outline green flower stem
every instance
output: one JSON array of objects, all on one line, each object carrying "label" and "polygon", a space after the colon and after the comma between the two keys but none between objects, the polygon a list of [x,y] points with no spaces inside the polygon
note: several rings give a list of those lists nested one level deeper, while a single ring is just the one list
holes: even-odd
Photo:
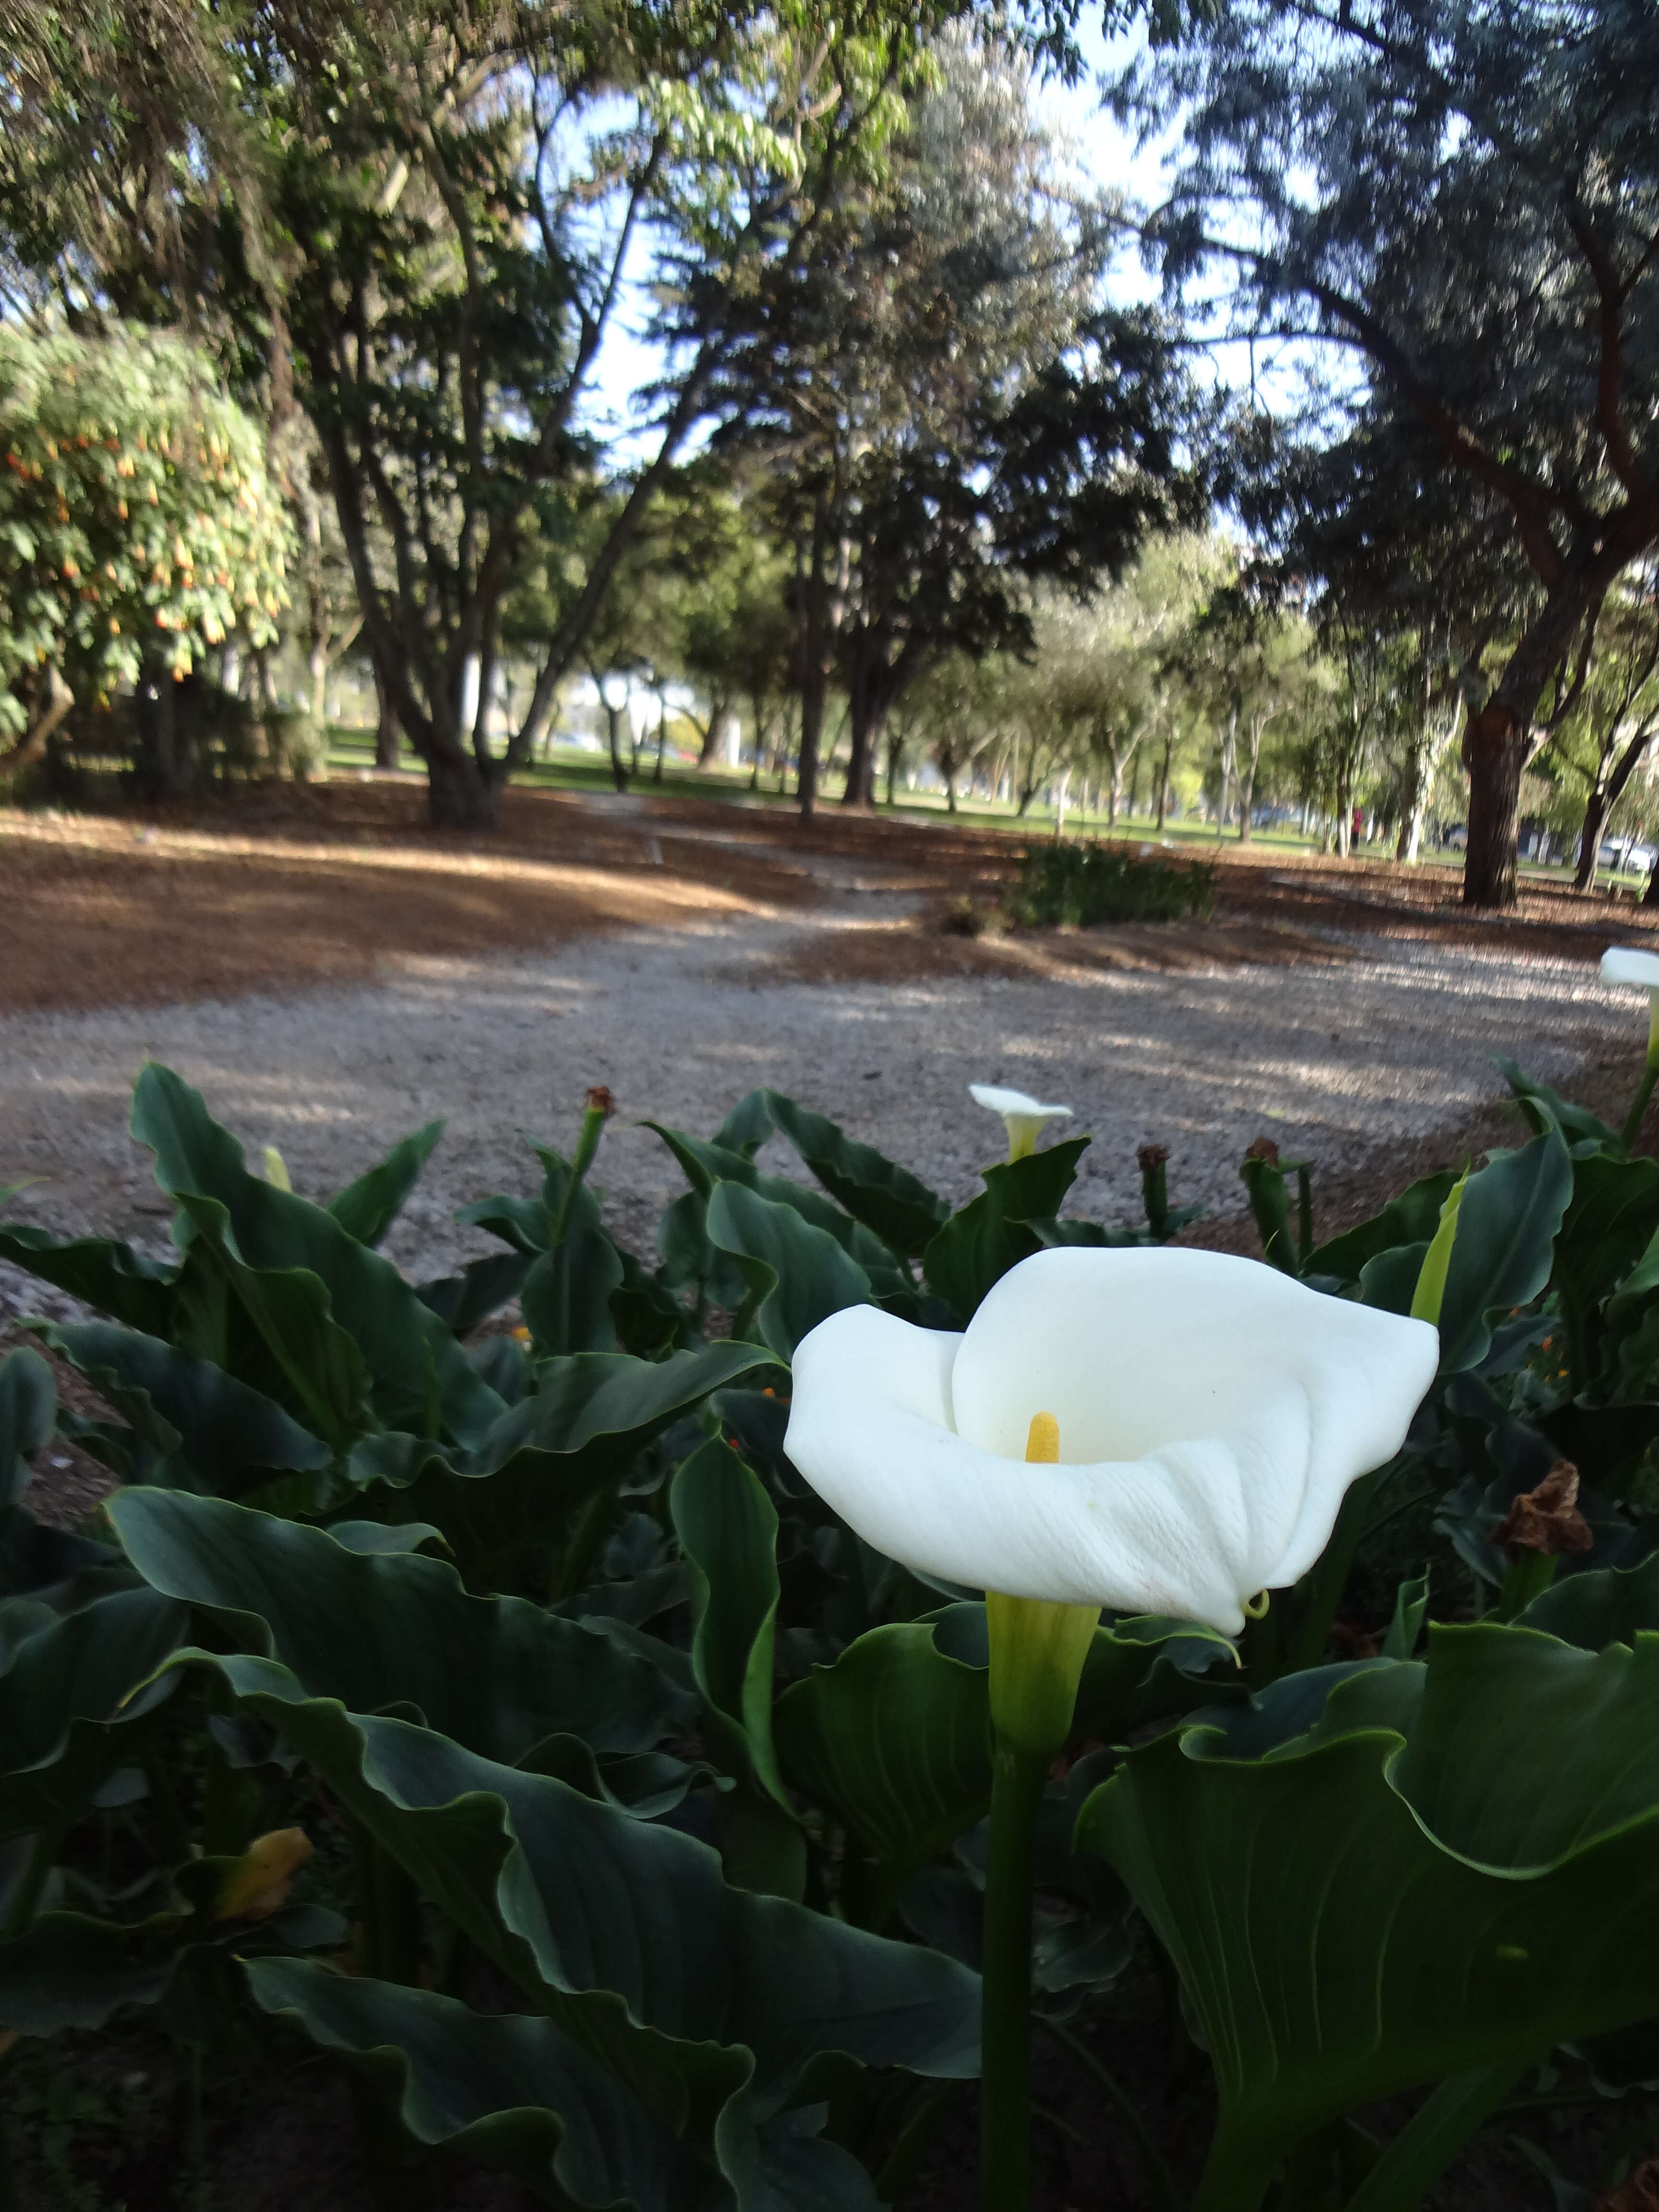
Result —
[{"label": "green flower stem", "polygon": [[1506,1565],[1504,1578],[1495,1610],[1497,1620],[1510,1621],[1553,1583],[1559,1562],[1553,1554],[1528,1550],[1511,1557]]},{"label": "green flower stem", "polygon": [[1627,1155],[1633,1150],[1659,1075],[1659,992],[1650,993],[1650,1031],[1644,1073],[1621,1131],[1621,1142]]},{"label": "green flower stem", "polygon": [[550,1249],[556,1250],[564,1243],[571,1206],[576,1188],[582,1183],[593,1160],[609,1115],[608,1109],[589,1105],[585,1109],[574,1155],[550,1237]]},{"label": "green flower stem", "polygon": [[[1048,1772],[1070,1731],[1081,1673],[1098,1622],[1098,1608],[986,1594],[990,1656],[989,1698],[994,1746],[982,1961],[981,2202],[985,2212],[1024,2212],[1029,2199],[1030,1994],[1033,1850],[1036,1820]],[[1033,1420],[1028,1460],[1052,1461],[1057,1453],[1057,1432],[1046,1416]]]},{"label": "green flower stem", "polygon": [[995,1743],[982,1953],[982,2055],[981,2094],[981,2203],[984,2212],[1026,2212],[1030,2188],[1030,2091],[1032,1875],[1036,1822],[1051,1758],[1018,1745],[999,1732]]}]

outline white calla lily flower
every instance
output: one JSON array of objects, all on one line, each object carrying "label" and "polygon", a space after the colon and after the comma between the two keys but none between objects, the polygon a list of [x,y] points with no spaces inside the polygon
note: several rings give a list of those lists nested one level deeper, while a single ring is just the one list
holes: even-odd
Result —
[{"label": "white calla lily flower", "polygon": [[1626,1152],[1634,1146],[1659,1074],[1659,955],[1641,947],[1609,947],[1603,952],[1600,970],[1604,983],[1645,989],[1649,994],[1650,1023],[1644,1076],[1621,1133]]},{"label": "white calla lily flower", "polygon": [[1048,1121],[1054,1118],[1071,1118],[1073,1111],[1068,1105],[1043,1103],[1017,1090],[975,1083],[969,1085],[969,1094],[977,1104],[1001,1116],[1007,1129],[1010,1161],[1024,1158],[1035,1151],[1038,1137]]},{"label": "white calla lily flower", "polygon": [[1602,957],[1600,973],[1604,982],[1644,988],[1652,993],[1659,990],[1659,953],[1637,947],[1618,946],[1607,948]]},{"label": "white calla lily flower", "polygon": [[[1186,1618],[1237,1635],[1255,1594],[1294,1583],[1323,1552],[1346,1487],[1397,1451],[1437,1368],[1439,1340],[1432,1326],[1322,1294],[1255,1261],[1189,1250],[1072,1249],[1041,1252],[1012,1269],[985,1298],[964,1335],[926,1330],[866,1305],[841,1310],[809,1333],[797,1349],[786,1450],[804,1477],[874,1547],[914,1570],[1013,1598]],[[1034,1466],[1024,1458],[1034,1414],[1051,1414],[1058,1430],[1058,1465]]]}]

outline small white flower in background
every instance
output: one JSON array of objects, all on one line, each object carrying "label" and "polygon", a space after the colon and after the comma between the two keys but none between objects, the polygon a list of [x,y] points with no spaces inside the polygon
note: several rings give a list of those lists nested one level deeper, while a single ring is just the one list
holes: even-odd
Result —
[{"label": "small white flower in background", "polygon": [[970,1096],[977,1104],[1001,1116],[1007,1129],[1010,1161],[1026,1158],[1036,1149],[1037,1139],[1048,1121],[1057,1117],[1072,1117],[1073,1110],[1068,1105],[1043,1103],[1017,1090],[980,1084],[969,1085]]},{"label": "small white flower in background", "polygon": [[1601,961],[1601,974],[1603,982],[1644,988],[1650,993],[1659,991],[1659,953],[1636,947],[1620,947],[1606,949]]},{"label": "small white flower in background", "polygon": [[1644,1076],[1623,1127],[1622,1140],[1627,1152],[1636,1145],[1659,1072],[1659,953],[1636,947],[1610,947],[1603,952],[1600,971],[1603,982],[1647,990],[1650,1005],[1650,1024]]},{"label": "small white flower in background", "polygon": [[[1073,1249],[1038,1253],[1004,1275],[962,1335],[921,1329],[869,1305],[845,1309],[811,1330],[796,1350],[787,1451],[794,1466],[867,1543],[913,1570],[1006,1596],[1188,1619],[1237,1635],[1255,1594],[1296,1582],[1324,1551],[1347,1486],[1396,1452],[1438,1366],[1438,1333],[1430,1325],[1318,1293],[1256,1261],[1188,1250]],[[1036,1467],[1024,1457],[1035,1414],[1053,1415],[1058,1464]]]}]

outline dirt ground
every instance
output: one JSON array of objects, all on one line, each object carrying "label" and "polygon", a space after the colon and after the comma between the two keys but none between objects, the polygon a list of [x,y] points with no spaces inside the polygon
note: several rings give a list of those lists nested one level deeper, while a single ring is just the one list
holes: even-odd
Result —
[{"label": "dirt ground", "polygon": [[[1024,841],[1009,832],[933,819],[824,811],[809,824],[775,807],[520,789],[507,793],[499,832],[468,841],[428,831],[419,784],[402,777],[231,795],[186,812],[76,816],[0,810],[0,1012],[166,1004],[367,980],[422,960],[562,943],[601,933],[744,913],[785,914],[823,903],[833,886],[856,899],[862,867],[886,893],[911,896],[916,909],[877,939],[829,938],[778,971],[791,980],[903,983],[935,976],[1055,972],[1076,967],[1168,968],[1338,958],[1328,935],[1340,931],[1592,963],[1608,942],[1659,940],[1659,911],[1528,884],[1516,915],[1498,921],[1465,915],[1455,872],[1435,866],[1408,872],[1382,860],[1310,859],[1262,846],[1224,848],[1214,924],[969,939],[945,936],[937,921],[951,898],[991,899],[1016,866]],[[1206,857],[1211,848],[1186,845],[1174,857]]]}]

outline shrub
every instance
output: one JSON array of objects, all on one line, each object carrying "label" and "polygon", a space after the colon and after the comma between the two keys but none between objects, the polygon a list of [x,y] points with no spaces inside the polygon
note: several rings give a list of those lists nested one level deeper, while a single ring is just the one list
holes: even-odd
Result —
[{"label": "shrub", "polygon": [[1018,883],[1002,902],[1010,920],[1018,927],[1091,927],[1109,922],[1173,921],[1192,916],[1207,920],[1213,906],[1214,866],[1202,862],[1172,862],[1157,857],[1133,855],[1118,844],[1051,842],[1029,849],[1023,857]]}]

